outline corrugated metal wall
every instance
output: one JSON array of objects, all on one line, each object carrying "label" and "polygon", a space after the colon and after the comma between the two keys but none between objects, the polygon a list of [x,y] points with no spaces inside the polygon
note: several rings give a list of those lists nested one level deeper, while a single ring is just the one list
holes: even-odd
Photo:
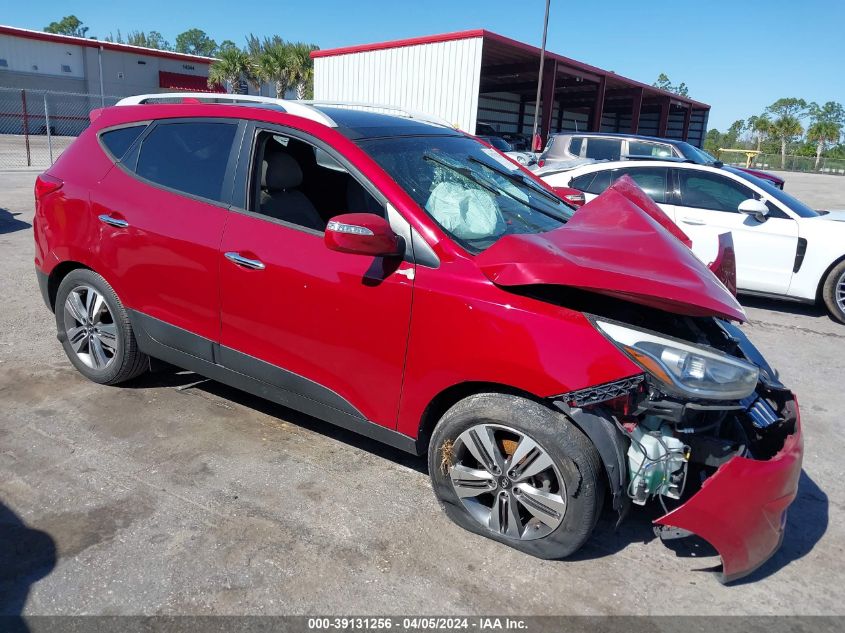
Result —
[{"label": "corrugated metal wall", "polygon": [[382,104],[403,107],[439,116],[469,132],[475,131],[478,102],[482,47],[482,37],[322,57],[314,59],[314,99],[319,100],[339,100]]}]

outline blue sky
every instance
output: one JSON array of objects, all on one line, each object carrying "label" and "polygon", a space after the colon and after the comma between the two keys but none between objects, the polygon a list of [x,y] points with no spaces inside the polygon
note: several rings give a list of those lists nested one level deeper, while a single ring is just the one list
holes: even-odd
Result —
[{"label": "blue sky", "polygon": [[[552,0],[548,47],[553,51],[650,84],[663,71],[676,83],[685,81],[693,98],[712,105],[710,126],[724,130],[732,121],[755,114],[780,97],[794,96],[820,102],[832,100],[845,104],[845,49],[842,45],[842,30],[845,25],[845,3],[840,0],[700,0],[592,1]],[[7,0],[0,19],[4,24],[37,29],[72,12],[91,28],[88,34],[102,37],[118,30],[159,30],[172,43],[177,33],[192,27],[201,28],[218,41],[231,39],[242,45],[246,34],[267,35],[276,33],[288,39],[311,41],[326,48],[481,27],[513,38],[540,45],[544,0],[385,0],[273,0],[267,1],[147,0],[143,2],[43,0],[31,3]]]}]

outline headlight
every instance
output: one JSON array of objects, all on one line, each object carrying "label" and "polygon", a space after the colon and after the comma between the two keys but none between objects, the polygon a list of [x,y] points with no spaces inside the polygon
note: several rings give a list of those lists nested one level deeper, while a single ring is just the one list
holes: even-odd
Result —
[{"label": "headlight", "polygon": [[661,337],[651,333],[596,319],[595,324],[604,334],[642,368],[672,390],[682,392],[687,395],[699,398],[725,400],[739,400],[751,394],[757,386],[759,371],[756,366],[733,357],[710,350]]}]

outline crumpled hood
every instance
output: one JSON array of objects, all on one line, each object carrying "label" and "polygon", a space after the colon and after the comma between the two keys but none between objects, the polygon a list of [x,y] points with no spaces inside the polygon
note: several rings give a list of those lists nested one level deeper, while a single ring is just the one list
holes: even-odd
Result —
[{"label": "crumpled hood", "polygon": [[655,217],[672,221],[625,176],[598,197],[578,209],[566,225],[556,230],[540,234],[507,235],[476,257],[477,265],[490,280],[501,286],[516,286],[546,284],[575,287],[679,314],[694,316],[713,316],[742,321],[747,320],[744,310],[729,291],[681,240],[682,232],[670,233]]}]

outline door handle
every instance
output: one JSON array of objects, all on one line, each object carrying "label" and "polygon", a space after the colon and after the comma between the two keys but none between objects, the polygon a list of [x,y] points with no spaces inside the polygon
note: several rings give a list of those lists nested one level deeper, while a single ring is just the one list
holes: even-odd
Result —
[{"label": "door handle", "polygon": [[104,223],[114,227],[121,228],[125,228],[129,226],[129,223],[125,220],[113,217],[107,214],[98,215],[98,219]]},{"label": "door handle", "polygon": [[705,222],[697,219],[693,217],[685,216],[681,218],[682,222],[692,225],[705,225]]},{"label": "door handle", "polygon": [[226,252],[225,257],[237,265],[247,268],[257,270],[262,270],[265,268],[265,264],[261,260],[247,258],[236,252]]}]

